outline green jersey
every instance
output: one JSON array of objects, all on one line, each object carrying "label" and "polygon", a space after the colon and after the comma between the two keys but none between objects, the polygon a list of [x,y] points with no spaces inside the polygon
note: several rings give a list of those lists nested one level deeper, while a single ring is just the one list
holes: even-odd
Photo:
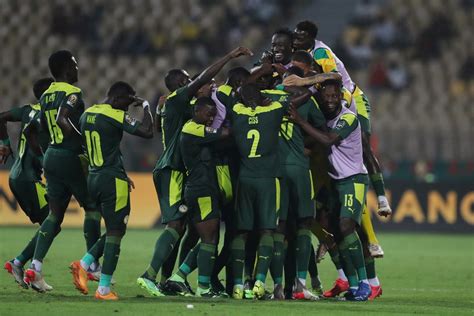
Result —
[{"label": "green jersey", "polygon": [[[280,161],[282,165],[298,165],[305,168],[309,168],[309,157],[304,156],[304,133],[299,126],[289,121],[287,117],[284,117],[281,125],[279,143]],[[325,125],[326,121],[315,99],[312,97],[308,101],[297,109],[299,115],[311,123],[314,127],[319,128],[323,127]]]},{"label": "green jersey", "polygon": [[238,97],[232,87],[229,85],[224,84],[224,85],[219,86],[216,91],[216,96],[219,101],[226,107],[227,113],[231,113],[233,105],[237,103],[238,101]]},{"label": "green jersey", "polygon": [[[40,110],[40,104],[32,104],[30,105],[26,105],[12,109],[10,112],[15,121],[21,121],[21,126],[17,150],[17,156],[12,166],[10,173],[10,179],[22,179],[32,181],[41,181],[42,165],[40,159],[32,150],[26,140],[24,133],[25,128],[30,122],[36,118]],[[40,133],[38,136],[40,143],[45,141],[45,135]]]},{"label": "green jersey", "polygon": [[[46,123],[50,138],[50,142],[49,146],[53,148],[69,151],[78,154],[82,154],[82,143],[81,136],[79,133],[79,119],[84,111],[84,103],[82,97],[82,93],[80,89],[70,84],[63,82],[53,82],[49,88],[44,92],[40,99],[41,111],[41,120]],[[59,110],[61,107],[68,108],[70,111],[69,121],[77,131],[66,137],[56,121]]]},{"label": "green jersey", "polygon": [[179,144],[181,131],[185,123],[191,117],[191,108],[190,104],[191,98],[188,94],[188,88],[186,86],[178,89],[169,95],[163,107],[161,117],[163,152],[156,164],[155,169],[163,169],[167,167],[176,170],[183,171],[185,170],[182,159]]},{"label": "green jersey", "polygon": [[86,146],[89,159],[89,172],[102,173],[114,176],[121,176],[125,175],[120,148],[120,143],[123,135],[123,131],[134,134],[141,123],[130,117],[128,113],[122,110],[112,108],[110,104],[99,104],[88,108],[80,118],[80,125],[83,141]]},{"label": "green jersey", "polygon": [[267,106],[258,106],[254,108],[247,107],[240,103],[235,104],[232,110],[232,124],[234,137],[240,154],[240,177],[246,177],[258,178],[275,177],[278,175],[279,162],[278,147],[279,132],[282,119],[288,108],[288,102],[276,102],[276,101]]},{"label": "green jersey", "polygon": [[182,156],[187,173],[185,190],[185,194],[202,195],[206,195],[217,194],[217,185],[216,164],[212,149],[210,145],[220,139],[221,129],[215,129],[195,122],[190,120],[183,126],[180,138],[180,147]]}]

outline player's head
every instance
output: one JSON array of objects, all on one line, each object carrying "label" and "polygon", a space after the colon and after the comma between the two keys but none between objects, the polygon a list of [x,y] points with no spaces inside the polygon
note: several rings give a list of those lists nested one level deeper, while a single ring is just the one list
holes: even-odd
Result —
[{"label": "player's head", "polygon": [[285,78],[291,75],[296,75],[300,77],[304,77],[304,71],[300,68],[295,66],[291,66],[293,67],[288,68],[283,76],[283,78]]},{"label": "player's head", "polygon": [[290,29],[286,28],[282,28],[273,33],[271,44],[271,49],[273,56],[273,61],[277,63],[288,64],[291,59],[293,38],[293,34]]},{"label": "player's head", "polygon": [[291,59],[291,63],[295,66],[302,69],[303,70],[305,75],[310,71],[312,67],[313,61],[311,54],[306,51],[302,50],[297,50],[299,51],[294,52]]},{"label": "player's head", "polygon": [[232,87],[234,89],[240,88],[247,80],[250,77],[250,73],[246,68],[242,67],[236,67],[231,69],[230,69],[227,74],[227,79],[226,83]]},{"label": "player's head", "polygon": [[42,78],[36,81],[33,86],[33,92],[36,98],[39,100],[42,94],[48,89],[52,82],[54,82],[54,79],[50,77],[46,78]]},{"label": "player's head", "polygon": [[322,112],[327,116],[331,116],[339,112],[342,105],[343,94],[342,89],[342,81],[338,80],[334,80],[326,80],[321,83],[319,88],[320,98],[322,102],[321,107]]},{"label": "player's head", "polygon": [[199,97],[196,101],[194,105],[193,120],[199,124],[203,124],[207,126],[211,126],[217,113],[217,109],[214,101],[209,97]]},{"label": "player's head", "polygon": [[118,81],[113,84],[109,89],[107,93],[107,102],[114,108],[118,109],[127,110],[130,105],[131,104],[136,101],[136,91],[132,87],[132,86],[127,83],[122,81]]},{"label": "player's head", "polygon": [[169,91],[172,92],[186,85],[190,82],[190,77],[188,73],[184,70],[182,69],[173,69],[169,70],[165,77],[165,84]]},{"label": "player's head", "polygon": [[66,50],[59,50],[52,54],[49,58],[48,62],[50,71],[52,75],[56,81],[65,81],[72,84],[78,81],[78,68],[76,60],[70,51]]},{"label": "player's head", "polygon": [[250,84],[244,84],[241,88],[240,92],[241,98],[244,104],[247,106],[254,108],[263,105],[263,97],[261,93],[258,85],[253,83],[248,83]]},{"label": "player's head", "polygon": [[[199,88],[195,95],[196,98],[203,97],[210,97],[212,93],[213,87],[214,89],[216,85],[215,80],[213,77],[211,80]],[[193,81],[201,74],[195,74],[191,79],[191,81]]]},{"label": "player's head", "polygon": [[318,28],[316,24],[310,21],[306,20],[307,21],[302,21],[297,24],[295,30],[293,34],[293,46],[295,50],[308,50],[312,48],[318,33]]}]

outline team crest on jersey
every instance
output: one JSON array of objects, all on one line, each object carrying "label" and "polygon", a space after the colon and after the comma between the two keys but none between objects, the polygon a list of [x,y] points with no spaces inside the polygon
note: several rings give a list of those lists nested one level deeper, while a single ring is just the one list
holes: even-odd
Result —
[{"label": "team crest on jersey", "polygon": [[341,129],[346,126],[346,122],[345,120],[341,120],[337,123],[336,128],[337,129]]},{"label": "team crest on jersey", "polygon": [[33,119],[37,112],[36,110],[31,110],[29,114],[29,118],[30,120]]},{"label": "team crest on jersey", "polygon": [[72,94],[68,97],[67,104],[71,106],[75,106],[76,102],[77,104],[78,98],[75,94]]},{"label": "team crest on jersey", "polygon": [[213,134],[217,133],[217,129],[210,127],[206,127],[205,130],[207,133],[211,133]]},{"label": "team crest on jersey", "polygon": [[133,126],[137,125],[136,124],[137,120],[133,118],[127,113],[125,114],[125,118],[124,118],[127,123]]}]

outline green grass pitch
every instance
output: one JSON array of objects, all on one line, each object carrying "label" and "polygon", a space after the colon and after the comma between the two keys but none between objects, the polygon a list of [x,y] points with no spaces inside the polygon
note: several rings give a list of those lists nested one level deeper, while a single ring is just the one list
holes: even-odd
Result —
[{"label": "green grass pitch", "polygon": [[[373,302],[355,303],[327,300],[317,302],[275,301],[237,301],[230,299],[207,300],[175,297],[151,298],[135,285],[136,279],[146,267],[151,256],[158,230],[129,230],[123,241],[120,260],[114,276],[118,283],[115,288],[121,299],[117,302],[100,302],[95,300],[91,294],[83,296],[74,289],[67,265],[73,260],[80,258],[84,250],[84,240],[80,229],[63,229],[53,245],[44,264],[45,279],[55,288],[52,293],[40,294],[33,291],[20,289],[6,271],[0,272],[0,315],[129,315],[302,315],[317,314],[323,315],[352,314],[362,315],[403,314],[439,314],[474,315],[474,239],[472,235],[454,235],[391,233],[378,234],[386,254],[385,258],[376,261],[376,267],[383,286],[384,293],[382,297]],[[18,253],[21,248],[34,232],[33,228],[0,227],[0,257],[2,263]],[[325,258],[319,266],[320,273],[325,289],[330,287],[336,276],[329,258]],[[90,292],[94,294],[97,284],[90,283]],[[195,286],[195,273],[189,281]],[[193,304],[193,309],[187,308],[187,304]]]}]

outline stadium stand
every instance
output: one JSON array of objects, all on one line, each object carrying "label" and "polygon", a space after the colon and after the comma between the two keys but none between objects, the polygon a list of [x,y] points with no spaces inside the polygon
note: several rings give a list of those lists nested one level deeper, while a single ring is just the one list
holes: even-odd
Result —
[{"label": "stadium stand", "polygon": [[[0,110],[4,110],[32,99],[31,84],[37,78],[48,75],[46,59],[53,50],[66,47],[76,54],[80,69],[80,86],[83,90],[87,104],[100,101],[111,82],[118,79],[133,82],[138,92],[151,100],[165,92],[162,78],[168,68],[183,67],[194,73],[216,56],[239,44],[255,49],[258,58],[259,50],[268,43],[272,30],[285,25],[297,13],[290,9],[297,6],[303,11],[308,1],[230,0],[220,1],[218,6],[212,1],[177,0],[172,2],[147,0],[119,1],[90,0],[86,6],[79,0],[52,0],[45,4],[32,0],[19,1],[7,0],[2,2],[0,11],[2,52],[0,60],[0,73],[2,77]],[[375,147],[384,164],[388,176],[397,174],[398,166],[408,165],[409,175],[413,175],[417,162],[442,169],[439,174],[450,174],[450,169],[474,175],[472,164],[474,153],[472,143],[474,112],[472,105],[474,94],[472,30],[473,2],[468,0],[441,1],[390,0],[386,1],[358,1],[351,19],[334,46],[336,53],[346,63],[354,79],[367,93],[371,99]],[[149,171],[160,151],[159,137],[155,137],[153,146],[144,146],[129,159],[127,168]]]}]

